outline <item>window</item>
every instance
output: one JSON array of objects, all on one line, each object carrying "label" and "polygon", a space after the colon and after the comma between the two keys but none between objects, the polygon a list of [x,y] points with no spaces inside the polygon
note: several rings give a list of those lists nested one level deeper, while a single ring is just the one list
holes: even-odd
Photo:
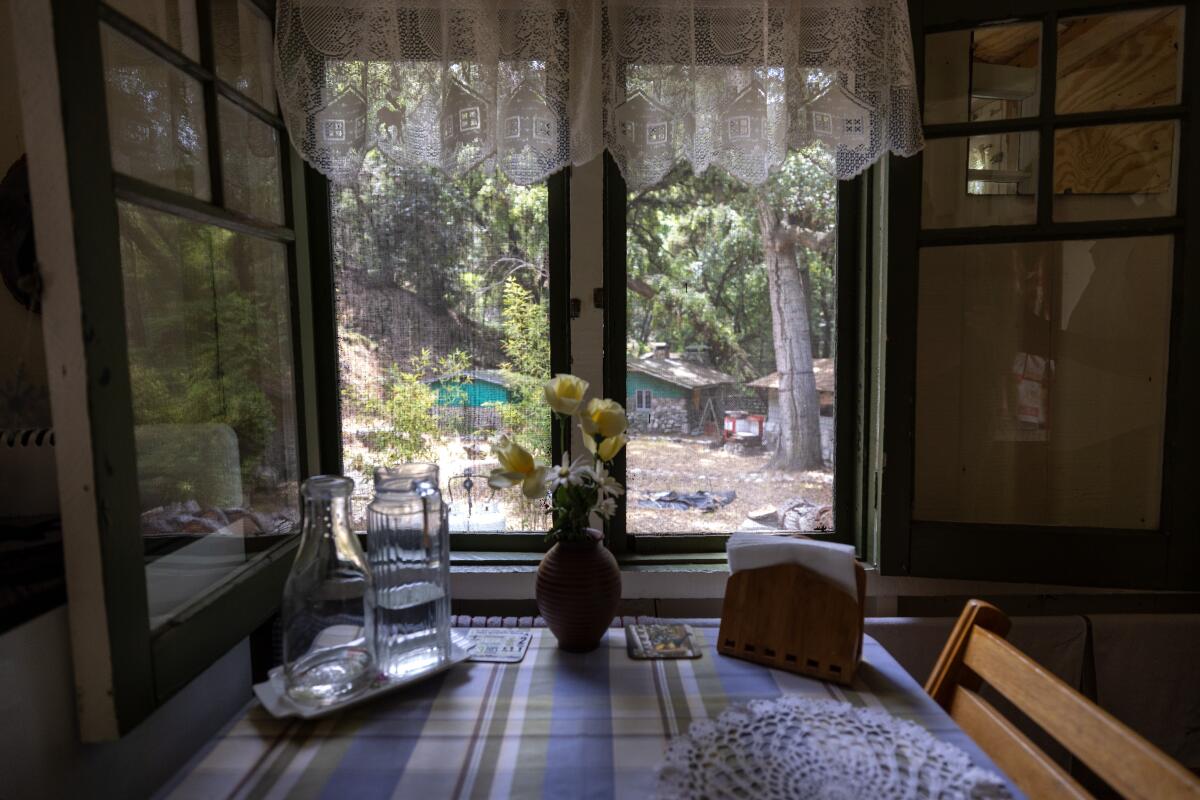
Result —
[{"label": "window", "polygon": [[647,190],[628,194],[615,168],[606,174],[610,249],[607,285],[627,286],[618,303],[606,304],[606,395],[624,397],[630,413],[630,441],[623,459],[627,489],[625,511],[616,540],[635,552],[722,550],[725,537],[736,531],[834,531],[836,455],[839,439],[835,409],[839,323],[838,225],[852,229],[848,217],[839,221],[839,198],[856,196],[834,180],[819,150],[790,155],[783,168],[762,187],[745,186],[714,167],[699,177],[682,168]]},{"label": "window", "polygon": [[1196,586],[1196,515],[1177,493],[1195,460],[1171,444],[1191,424],[1183,397],[1195,385],[1197,336],[1178,322],[1180,305],[1193,271],[1186,268],[1193,211],[1180,215],[1180,152],[1187,146],[1182,128],[1197,70],[1184,6],[1149,3],[1072,14],[1049,3],[1025,20],[962,20],[962,8],[928,0],[915,6],[918,64],[923,60],[927,146],[919,164],[893,163],[889,216],[889,295],[882,564],[885,571],[917,575],[1032,580],[1149,587]]},{"label": "window", "polygon": [[487,487],[487,476],[496,465],[490,443],[501,433],[512,436],[544,463],[553,459],[551,420],[541,388],[552,372],[552,349],[566,347],[562,337],[550,337],[558,264],[551,264],[551,191],[548,185],[518,186],[496,173],[473,170],[455,179],[429,169],[397,165],[378,152],[370,152],[358,180],[329,189],[337,318],[343,471],[356,481],[355,524],[365,530],[366,507],[373,495],[373,468],[412,460],[437,463],[453,534],[544,532],[549,524],[540,502],[527,501],[517,492],[497,492]]},{"label": "window", "polygon": [[113,4],[50,1],[22,4],[17,27],[30,39],[20,54],[22,88],[49,98],[24,109],[26,129],[43,132],[29,141],[42,268],[56,288],[44,305],[48,363],[74,366],[50,370],[64,526],[75,533],[65,542],[72,604],[73,648],[83,739],[110,739],[128,729],[267,618],[276,606],[298,528],[298,483],[317,466],[318,455],[300,354],[312,346],[295,313],[306,275],[307,245],[295,235],[305,206],[295,157],[288,148],[274,100],[270,14],[251,0],[218,0],[198,6],[149,0],[114,0]]}]

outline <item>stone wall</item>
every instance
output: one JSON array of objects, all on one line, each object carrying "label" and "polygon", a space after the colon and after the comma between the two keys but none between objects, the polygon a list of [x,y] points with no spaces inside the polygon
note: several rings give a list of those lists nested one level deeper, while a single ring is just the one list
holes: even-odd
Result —
[{"label": "stone wall", "polygon": [[630,409],[629,414],[630,430],[635,433],[646,433],[686,435],[690,432],[689,401],[684,398],[653,397],[651,410],[636,410],[636,397],[631,395],[627,399],[626,407]]}]

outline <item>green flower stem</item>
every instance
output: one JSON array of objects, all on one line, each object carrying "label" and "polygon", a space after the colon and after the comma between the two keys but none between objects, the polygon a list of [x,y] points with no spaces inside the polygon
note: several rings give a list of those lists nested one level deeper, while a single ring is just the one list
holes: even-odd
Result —
[{"label": "green flower stem", "polygon": [[567,458],[567,463],[570,463],[570,424],[571,416],[564,414],[556,414],[559,418],[562,435],[561,439],[563,455]]}]

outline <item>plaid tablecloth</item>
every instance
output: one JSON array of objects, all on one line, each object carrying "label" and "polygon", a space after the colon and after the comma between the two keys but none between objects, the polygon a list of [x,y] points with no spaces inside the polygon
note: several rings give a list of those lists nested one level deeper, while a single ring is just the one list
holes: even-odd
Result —
[{"label": "plaid tablecloth", "polygon": [[613,629],[597,651],[583,655],[560,652],[550,631],[537,629],[524,661],[517,664],[464,663],[428,681],[319,721],[275,720],[253,702],[158,795],[173,800],[227,798],[391,798],[422,800],[449,798],[644,798],[652,796],[665,742],[697,719],[716,715],[732,703],[790,693],[877,707],[914,722],[968,752],[979,766],[1000,771],[877,642],[866,636],[863,661],[853,687],[848,689],[722,656],[715,652],[716,629],[698,629],[706,642],[702,659],[637,661],[627,658],[624,630]]}]

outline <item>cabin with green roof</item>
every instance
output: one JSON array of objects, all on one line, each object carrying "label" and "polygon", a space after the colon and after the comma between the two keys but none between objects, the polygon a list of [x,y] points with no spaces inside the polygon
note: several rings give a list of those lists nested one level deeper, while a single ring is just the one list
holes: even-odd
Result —
[{"label": "cabin with green roof", "polygon": [[705,432],[706,426],[714,426],[718,431],[725,412],[726,400],[737,383],[736,378],[707,365],[704,350],[690,347],[682,356],[672,355],[667,344],[658,343],[651,352],[640,357],[631,355],[627,357],[626,391],[626,405],[631,431],[684,435]]}]

